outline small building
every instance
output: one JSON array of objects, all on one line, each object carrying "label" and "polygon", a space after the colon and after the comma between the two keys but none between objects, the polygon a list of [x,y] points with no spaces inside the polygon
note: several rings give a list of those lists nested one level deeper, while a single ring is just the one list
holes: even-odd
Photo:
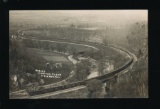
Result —
[{"label": "small building", "polygon": [[57,68],[61,68],[62,67],[62,63],[55,63],[55,67]]},{"label": "small building", "polygon": [[17,76],[15,74],[13,77],[14,82],[18,81],[17,80]]},{"label": "small building", "polygon": [[16,35],[12,35],[11,37],[12,39],[16,39],[18,37]]},{"label": "small building", "polygon": [[46,66],[49,67],[51,65],[48,63],[46,63]]}]

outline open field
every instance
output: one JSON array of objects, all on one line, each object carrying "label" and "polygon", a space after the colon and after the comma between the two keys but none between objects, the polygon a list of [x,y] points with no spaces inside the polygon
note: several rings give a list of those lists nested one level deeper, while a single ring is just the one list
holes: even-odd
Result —
[{"label": "open field", "polygon": [[65,57],[61,56],[43,56],[46,60],[56,62],[54,61],[59,62],[68,62],[68,61]]},{"label": "open field", "polygon": [[37,49],[33,48],[28,48],[31,49],[37,52],[37,54],[38,54],[44,58],[45,60],[55,62],[69,63],[71,63],[67,58],[67,56],[63,55],[63,54],[51,52],[44,50]]}]

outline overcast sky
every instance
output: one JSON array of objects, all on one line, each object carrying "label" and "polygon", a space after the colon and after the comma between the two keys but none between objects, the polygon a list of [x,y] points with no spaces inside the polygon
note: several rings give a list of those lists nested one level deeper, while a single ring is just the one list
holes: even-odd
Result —
[{"label": "overcast sky", "polygon": [[[135,21],[143,20],[147,21],[148,19],[148,11],[146,10],[33,10],[26,10],[22,11],[10,11],[10,18],[18,18],[18,16],[31,16],[28,18],[36,18],[34,17],[41,18],[52,18],[52,20],[59,20],[56,17],[62,18],[69,17],[88,20],[91,21],[111,21],[116,23],[120,23],[122,24],[128,21],[129,22],[134,20]],[[55,18],[57,19],[54,19]]]},{"label": "overcast sky", "polygon": [[42,14],[51,14],[49,15],[56,13],[63,14],[67,14],[69,16],[81,16],[85,15],[86,17],[89,16],[108,16],[112,18],[113,17],[120,17],[125,19],[127,16],[127,18],[130,17],[138,17],[146,19],[147,17],[148,11],[146,10],[35,10],[37,11],[33,10],[35,11],[29,10],[30,11],[24,10],[26,11],[11,11],[11,13],[14,12],[12,13],[16,12],[19,13],[34,14],[36,13],[39,14],[37,13]]}]

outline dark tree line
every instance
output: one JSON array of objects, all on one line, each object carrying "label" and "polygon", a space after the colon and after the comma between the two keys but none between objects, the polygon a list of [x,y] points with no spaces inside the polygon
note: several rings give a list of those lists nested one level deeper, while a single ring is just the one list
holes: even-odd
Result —
[{"label": "dark tree line", "polygon": [[79,63],[77,63],[76,68],[76,73],[75,78],[79,81],[86,79],[87,79],[87,77],[90,73],[91,62],[90,62],[87,60],[81,60],[81,62]]},{"label": "dark tree line", "polygon": [[103,90],[103,83],[101,81],[94,79],[89,81],[88,81],[86,85],[87,91],[88,92],[87,97],[90,98],[96,98],[103,97],[104,96],[102,92]]},{"label": "dark tree line", "polygon": [[[129,72],[125,74],[120,76],[120,81],[117,83],[116,83],[114,87],[114,88],[110,91],[114,93],[114,96],[122,98],[122,97],[133,98],[133,97],[138,98],[136,97],[144,98],[148,97],[148,40],[147,42],[148,37],[147,33],[148,29],[148,25],[144,22],[138,22],[132,25],[131,25],[127,36],[127,40],[128,46],[127,43],[124,47],[126,48],[137,56],[138,60],[137,61]],[[106,95],[107,98],[110,95]]]},{"label": "dark tree line", "polygon": [[[25,88],[25,87],[29,82],[33,83],[34,82],[39,82],[41,78],[39,76],[35,71],[35,69],[45,70],[46,72],[61,73],[62,75],[63,76],[59,79],[49,80],[50,79],[45,79],[45,83],[48,84],[46,83],[54,82],[58,81],[67,77],[71,70],[71,69],[70,65],[63,63],[62,67],[58,69],[53,67],[51,69],[46,66],[46,63],[48,63],[48,61],[44,59],[44,58],[37,54],[35,50],[33,49],[28,49],[27,47],[29,46],[34,48],[33,43],[34,42],[28,41],[28,45],[24,45],[27,44],[22,42],[23,41],[15,40],[9,40],[9,65],[10,83],[10,90],[16,90],[20,89]],[[12,75],[16,75],[18,84],[15,88],[15,84],[13,83],[13,79]],[[23,80],[25,81],[23,82],[19,82]],[[35,45],[36,43],[34,41]],[[29,75],[31,76],[26,76]]]}]

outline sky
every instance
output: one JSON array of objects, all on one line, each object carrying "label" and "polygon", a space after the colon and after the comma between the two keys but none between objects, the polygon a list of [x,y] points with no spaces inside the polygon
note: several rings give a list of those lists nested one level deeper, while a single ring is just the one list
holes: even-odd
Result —
[{"label": "sky", "polygon": [[[28,18],[33,19],[31,18],[46,19],[52,19],[52,21],[55,21],[60,19],[63,18],[74,18],[78,19],[91,21],[96,22],[101,22],[99,21],[106,22],[112,22],[116,24],[122,24],[128,22],[136,21],[140,21],[143,20],[148,21],[148,10],[23,10],[19,11],[10,11],[10,18],[13,19],[20,17],[24,17],[27,18],[26,16],[30,16]],[[59,19],[57,19],[58,17]]]},{"label": "sky", "polygon": [[26,10],[22,11],[9,11],[12,13],[19,13],[34,14],[51,14],[49,15],[56,13],[63,15],[61,14],[67,14],[69,16],[84,16],[85,14],[86,18],[88,16],[107,16],[111,18],[116,17],[118,17],[126,19],[127,16],[127,18],[132,17],[136,17],[145,18],[143,19],[147,18],[148,11],[146,10],[35,10],[37,11],[33,10]]}]

